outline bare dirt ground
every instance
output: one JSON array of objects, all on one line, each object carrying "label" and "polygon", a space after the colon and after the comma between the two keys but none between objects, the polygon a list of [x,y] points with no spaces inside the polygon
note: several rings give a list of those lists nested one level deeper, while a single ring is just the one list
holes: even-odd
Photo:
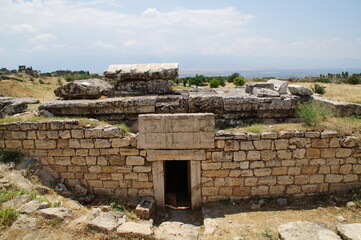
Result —
[{"label": "bare dirt ground", "polygon": [[[233,202],[219,202],[206,205],[202,211],[212,218],[216,220],[219,226],[213,235],[203,237],[205,240],[222,239],[231,240],[236,236],[240,236],[247,240],[274,239],[278,239],[277,227],[281,224],[293,221],[313,221],[325,223],[335,230],[336,226],[340,224],[357,223],[361,222],[361,208],[349,208],[345,207],[346,199],[352,198],[352,192],[345,196],[339,195],[335,199],[339,199],[337,204],[326,195],[310,197],[294,198],[288,198],[288,202],[287,206],[283,207],[278,206],[275,199],[266,200],[266,204],[260,210],[250,210],[250,201]],[[335,217],[340,216],[345,218],[346,222],[341,222]]]}]

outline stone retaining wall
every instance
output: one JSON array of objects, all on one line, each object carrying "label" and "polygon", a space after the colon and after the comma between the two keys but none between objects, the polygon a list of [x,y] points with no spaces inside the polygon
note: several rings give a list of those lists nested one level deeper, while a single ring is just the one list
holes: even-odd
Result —
[{"label": "stone retaining wall", "polygon": [[[214,142],[212,146],[201,145],[198,150],[195,144],[192,149],[180,149],[174,150],[166,149],[158,150],[137,148],[137,136],[133,134],[125,134],[120,127],[107,126],[99,127],[82,126],[78,121],[53,121],[34,123],[9,123],[0,125],[0,149],[13,150],[20,150],[24,155],[35,157],[44,165],[48,166],[56,172],[61,180],[70,187],[80,183],[87,187],[92,193],[116,196],[154,196],[153,175],[153,165],[161,160],[189,160],[200,163],[200,185],[202,202],[211,201],[227,198],[237,199],[252,196],[275,196],[309,194],[342,190],[352,186],[359,185],[361,181],[361,150],[358,139],[354,137],[344,137],[334,132],[324,131],[301,132],[235,133],[220,131],[213,137],[207,134],[207,139],[214,138]],[[210,131],[207,126],[206,131]]]}]

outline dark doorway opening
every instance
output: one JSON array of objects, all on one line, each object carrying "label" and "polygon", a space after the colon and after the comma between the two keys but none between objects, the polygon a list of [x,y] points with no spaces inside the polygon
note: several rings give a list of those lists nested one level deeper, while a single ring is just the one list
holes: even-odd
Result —
[{"label": "dark doorway opening", "polygon": [[182,209],[190,208],[191,204],[190,179],[190,166],[189,161],[165,161],[164,166],[165,172],[164,170],[165,182],[165,202],[166,206],[173,208]]}]

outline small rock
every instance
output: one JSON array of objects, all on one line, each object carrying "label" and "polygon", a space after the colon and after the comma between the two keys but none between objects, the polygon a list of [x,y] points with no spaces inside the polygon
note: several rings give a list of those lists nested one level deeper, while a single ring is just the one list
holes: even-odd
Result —
[{"label": "small rock", "polygon": [[265,89],[265,88],[269,89],[274,90],[274,84],[272,83],[247,83],[245,88],[245,92],[248,93],[253,93],[253,89],[256,88],[261,88]]},{"label": "small rock", "polygon": [[337,231],[339,235],[341,235],[342,238],[346,240],[361,240],[361,223],[355,223],[353,224],[349,224],[341,225],[337,226]]},{"label": "small rock", "polygon": [[203,234],[206,235],[212,235],[216,233],[219,228],[219,224],[216,219],[209,218],[205,218],[204,221],[204,229],[205,229]]},{"label": "small rock", "polygon": [[44,217],[47,218],[53,219],[54,218],[60,220],[62,220],[68,217],[72,217],[74,214],[72,210],[67,208],[61,207],[59,208],[49,208],[43,209],[39,211],[39,214]]},{"label": "small rock", "polygon": [[342,216],[336,216],[336,219],[341,222],[345,222],[347,220]]},{"label": "small rock", "polygon": [[1,205],[3,209],[4,208],[8,208],[17,209],[21,207],[22,205],[26,204],[26,203],[31,201],[31,199],[29,195],[19,195],[17,196],[16,196],[12,199],[6,202],[5,202]]},{"label": "small rock", "polygon": [[356,204],[354,202],[350,201],[351,202],[347,202],[346,207],[353,208],[357,207],[356,206]]},{"label": "small rock", "polygon": [[262,199],[258,201],[258,204],[262,206],[264,206],[266,202],[264,199]]},{"label": "small rock", "polygon": [[278,205],[281,206],[286,206],[287,204],[287,199],[283,198],[279,198],[276,200]]},{"label": "small rock", "polygon": [[34,230],[32,231],[37,230],[38,226],[38,219],[36,218],[28,217],[27,215],[23,214],[19,216],[18,216],[15,222],[12,224],[11,229],[19,229]]},{"label": "small rock", "polygon": [[47,110],[43,109],[39,111],[37,115],[42,117],[46,117],[51,118],[55,117],[54,114],[53,114]]},{"label": "small rock", "polygon": [[55,190],[60,192],[67,191],[68,191],[67,187],[64,185],[66,184],[60,183],[59,182],[55,188]]},{"label": "small rock", "polygon": [[256,203],[253,203],[250,208],[253,210],[257,210],[261,208],[261,205]]},{"label": "small rock", "polygon": [[16,210],[21,213],[32,213],[41,209],[43,209],[49,207],[49,203],[47,202],[42,202],[37,200],[33,200],[25,204]]},{"label": "small rock", "polygon": [[354,136],[348,136],[344,138],[340,141],[341,146],[346,147],[352,147],[359,146],[360,144],[360,142],[358,138]]},{"label": "small rock", "polygon": [[100,209],[96,208],[94,208],[90,213],[83,215],[77,218],[69,223],[69,227],[72,229],[84,229],[89,223],[91,221],[97,217],[100,213],[101,212]]},{"label": "small rock", "polygon": [[125,221],[125,215],[119,212],[102,212],[96,218],[89,222],[88,226],[89,228],[97,231],[106,233],[108,234],[115,230],[117,227]]},{"label": "small rock", "polygon": [[87,195],[88,190],[83,186],[79,184],[76,184],[73,188],[73,193],[75,196],[82,197]]},{"label": "small rock", "polygon": [[149,224],[140,223],[130,222],[125,222],[120,225],[117,230],[117,233],[122,236],[127,236],[143,238],[143,237],[146,238],[152,235],[153,234],[153,230],[150,228],[153,227]]}]

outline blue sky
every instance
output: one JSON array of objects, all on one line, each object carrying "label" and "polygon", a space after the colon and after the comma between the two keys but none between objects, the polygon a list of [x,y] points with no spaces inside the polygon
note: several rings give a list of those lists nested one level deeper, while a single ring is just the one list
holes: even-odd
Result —
[{"label": "blue sky", "polygon": [[361,68],[361,0],[305,0],[301,1],[279,0],[203,0],[195,1],[185,0],[179,1],[117,0],[31,0],[24,1],[0,0],[0,67],[15,68],[20,64],[32,65],[36,69],[47,71],[62,69],[83,69],[101,73],[110,64],[161,62],[179,62],[181,71],[209,71],[283,69],[344,69]]}]

